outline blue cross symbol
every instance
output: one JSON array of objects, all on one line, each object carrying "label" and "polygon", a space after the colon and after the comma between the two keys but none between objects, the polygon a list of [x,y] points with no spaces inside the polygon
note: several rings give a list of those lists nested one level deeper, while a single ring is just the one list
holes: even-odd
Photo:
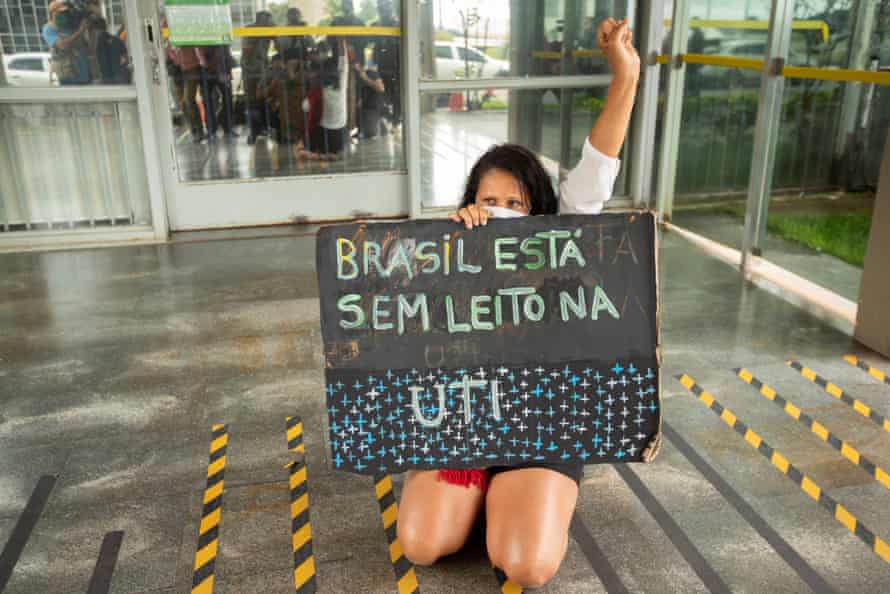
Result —
[{"label": "blue cross symbol", "polygon": [[333,460],[334,462],[336,467],[339,468],[343,465],[343,460],[341,456],[339,450]]},{"label": "blue cross symbol", "polygon": [[615,375],[617,375],[621,374],[624,370],[624,368],[620,365],[617,361],[615,365],[611,370]]},{"label": "blue cross symbol", "polygon": [[535,396],[540,397],[543,393],[543,391],[540,385],[536,385],[536,388],[532,392]]},{"label": "blue cross symbol", "polygon": [[334,416],[338,411],[338,409],[332,405],[332,406],[328,408],[328,411],[329,415]]},{"label": "blue cross symbol", "polygon": [[562,374],[566,377],[571,374],[571,370],[569,368],[567,364],[563,370],[562,369]]},{"label": "blue cross symbol", "polygon": [[354,389],[358,390],[364,386],[356,380],[355,384],[353,386]]},{"label": "blue cross symbol", "polygon": [[328,396],[333,396],[333,395],[336,391],[333,385],[329,384],[328,385],[326,389]]},{"label": "blue cross symbol", "polygon": [[631,363],[628,368],[628,372],[632,375],[636,373],[637,369],[633,363]]},{"label": "blue cross symbol", "polygon": [[602,376],[599,371],[596,371],[596,372],[593,377],[599,384],[600,380],[601,382]]},{"label": "blue cross symbol", "polygon": [[602,440],[598,434],[598,432],[594,437],[592,441],[594,448],[598,448],[600,443],[602,442]]}]

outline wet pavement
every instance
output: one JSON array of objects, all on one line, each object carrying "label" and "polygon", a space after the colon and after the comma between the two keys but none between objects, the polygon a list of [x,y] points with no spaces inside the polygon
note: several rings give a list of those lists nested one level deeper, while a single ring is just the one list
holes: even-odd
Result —
[{"label": "wet pavement", "polygon": [[[106,533],[124,531],[111,581],[112,593],[189,592],[205,485],[212,424],[226,423],[229,435],[214,592],[283,593],[294,590],[291,545],[285,416],[303,416],[316,578],[320,592],[395,592],[396,585],[372,479],[330,471],[324,435],[323,375],[312,228],[297,228],[292,234],[270,238],[176,243],[158,246],[0,256],[0,544],[5,544],[27,509],[42,476],[57,477],[3,594],[86,592]],[[664,360],[663,410],[670,434],[654,464],[625,467],[631,474],[608,467],[587,467],[577,513],[588,534],[572,539],[563,566],[544,592],[707,592],[890,592],[890,565],[802,490],[794,472],[782,473],[672,377],[686,372],[879,538],[890,539],[890,491],[741,380],[731,370],[743,366],[878,466],[890,469],[890,433],[785,365],[786,358],[797,359],[881,414],[890,414],[890,388],[842,360],[849,351],[887,372],[890,363],[856,345],[846,336],[770,294],[744,284],[733,270],[696,252],[677,237],[666,235],[660,245]],[[421,590],[428,592],[497,592],[499,586],[477,538],[462,552],[430,568],[416,568]]]}]

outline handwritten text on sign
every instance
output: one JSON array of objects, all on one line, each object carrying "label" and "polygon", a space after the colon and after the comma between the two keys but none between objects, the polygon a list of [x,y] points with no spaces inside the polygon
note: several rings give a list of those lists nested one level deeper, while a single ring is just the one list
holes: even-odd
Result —
[{"label": "handwritten text on sign", "polygon": [[331,227],[320,232],[317,250],[331,438],[335,467],[360,472],[400,471],[408,468],[475,467],[536,461],[636,461],[658,429],[657,300],[655,286],[654,224],[650,214],[632,213],[587,217],[530,217],[516,221],[496,221],[469,231],[449,222],[422,222]]}]

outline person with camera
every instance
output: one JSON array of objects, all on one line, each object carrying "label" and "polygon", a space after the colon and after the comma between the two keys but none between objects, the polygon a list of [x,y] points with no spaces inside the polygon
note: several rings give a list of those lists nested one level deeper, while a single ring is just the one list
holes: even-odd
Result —
[{"label": "person with camera", "polygon": [[63,0],[53,0],[48,6],[49,20],[42,29],[42,35],[51,52],[52,69],[61,85],[80,85],[89,84],[92,80],[90,68],[88,39],[89,20],[75,11],[69,3]]}]

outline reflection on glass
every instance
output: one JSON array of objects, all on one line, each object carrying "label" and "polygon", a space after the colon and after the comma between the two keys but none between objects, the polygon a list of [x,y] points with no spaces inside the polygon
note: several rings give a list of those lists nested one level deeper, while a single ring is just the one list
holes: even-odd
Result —
[{"label": "reflection on glass", "polygon": [[10,86],[41,87],[98,84],[130,84],[132,77],[130,60],[126,44],[126,31],[123,21],[123,8],[120,0],[54,0],[46,4],[22,0],[6,0],[0,7],[0,45],[3,49],[3,62],[6,84]]},{"label": "reflection on glass", "polygon": [[[555,181],[561,173],[570,170],[579,160],[584,141],[603,105],[607,88],[587,89],[533,90],[511,91],[496,89],[481,92],[434,94],[424,95],[421,103],[425,110],[421,122],[421,175],[424,206],[439,207],[456,205],[463,193],[463,185],[473,164],[492,145],[508,142],[519,143],[535,151]],[[617,195],[625,193],[624,167],[613,192]]]},{"label": "reflection on glass", "polygon": [[634,2],[584,2],[577,0],[494,0],[482,2],[474,0],[434,0],[420,4],[421,64],[424,79],[446,80],[516,76],[538,76],[607,73],[608,69],[602,54],[597,48],[595,33],[598,22],[607,17],[622,18],[631,16],[631,27],[635,26],[632,9]]},{"label": "reflection on glass", "polygon": [[142,224],[150,224],[149,199],[136,103],[72,104],[0,104],[0,232]]},{"label": "reflection on glass", "polygon": [[[386,0],[363,2],[358,12],[351,1],[332,2],[302,2],[299,8],[275,3],[253,14],[247,22],[243,10],[233,7],[235,42],[230,46],[173,46],[168,43],[165,49],[180,179],[185,182],[404,169],[401,133],[400,26],[396,3]],[[382,27],[368,35],[338,31],[338,27]],[[292,27],[285,35],[266,33],[269,27]],[[328,27],[320,34],[300,28],[310,26]]]}]

